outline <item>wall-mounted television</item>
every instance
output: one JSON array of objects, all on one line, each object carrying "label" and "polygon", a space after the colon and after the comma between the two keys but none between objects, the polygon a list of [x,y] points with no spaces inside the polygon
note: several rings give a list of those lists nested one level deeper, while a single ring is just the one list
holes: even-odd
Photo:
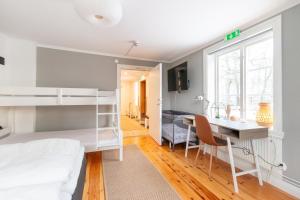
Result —
[{"label": "wall-mounted television", "polygon": [[181,64],[168,70],[168,91],[177,91],[188,90],[189,83],[187,75],[187,67],[188,63],[186,62],[185,62]]}]

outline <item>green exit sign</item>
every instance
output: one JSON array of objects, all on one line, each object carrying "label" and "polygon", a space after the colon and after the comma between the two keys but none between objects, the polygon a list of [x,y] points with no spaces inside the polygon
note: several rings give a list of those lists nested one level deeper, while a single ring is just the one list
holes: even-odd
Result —
[{"label": "green exit sign", "polygon": [[225,36],[225,41],[228,41],[233,39],[239,36],[240,36],[241,31],[239,30],[241,29],[238,29],[230,33]]}]

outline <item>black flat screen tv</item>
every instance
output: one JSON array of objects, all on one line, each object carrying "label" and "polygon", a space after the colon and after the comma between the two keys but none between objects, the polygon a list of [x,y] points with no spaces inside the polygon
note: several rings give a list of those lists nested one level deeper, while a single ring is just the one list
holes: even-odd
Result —
[{"label": "black flat screen tv", "polygon": [[168,91],[177,91],[188,90],[189,83],[187,75],[187,62],[185,62],[175,67],[168,70]]}]

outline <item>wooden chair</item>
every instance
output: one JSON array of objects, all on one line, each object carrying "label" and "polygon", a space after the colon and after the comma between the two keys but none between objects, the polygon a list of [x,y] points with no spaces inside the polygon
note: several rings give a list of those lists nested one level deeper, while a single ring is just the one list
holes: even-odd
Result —
[{"label": "wooden chair", "polygon": [[[227,146],[227,141],[217,137],[213,135],[210,124],[205,116],[197,115],[195,116],[196,126],[196,133],[200,141],[205,144],[210,145],[210,157],[209,174],[209,178],[211,178],[212,157],[213,153],[213,147],[215,147],[215,155],[217,158],[217,148],[220,146]],[[200,152],[200,144],[199,147],[195,160],[195,164],[197,160]]]}]

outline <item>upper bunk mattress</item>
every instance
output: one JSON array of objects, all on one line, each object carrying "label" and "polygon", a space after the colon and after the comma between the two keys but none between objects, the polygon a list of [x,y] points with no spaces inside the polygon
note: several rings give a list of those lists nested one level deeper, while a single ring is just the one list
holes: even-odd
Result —
[{"label": "upper bunk mattress", "polygon": [[[3,144],[7,144],[22,143],[37,140],[55,138],[69,139],[76,140],[80,141],[80,144],[85,147],[85,152],[89,152],[100,151],[97,148],[96,133],[96,129],[79,129],[77,130],[53,131],[45,132],[37,132],[21,134],[12,134],[2,139],[0,139],[0,145]],[[116,137],[111,130],[104,130],[106,131],[102,131],[101,137],[110,136],[108,137],[114,138]],[[106,138],[101,138],[104,139]]]}]

